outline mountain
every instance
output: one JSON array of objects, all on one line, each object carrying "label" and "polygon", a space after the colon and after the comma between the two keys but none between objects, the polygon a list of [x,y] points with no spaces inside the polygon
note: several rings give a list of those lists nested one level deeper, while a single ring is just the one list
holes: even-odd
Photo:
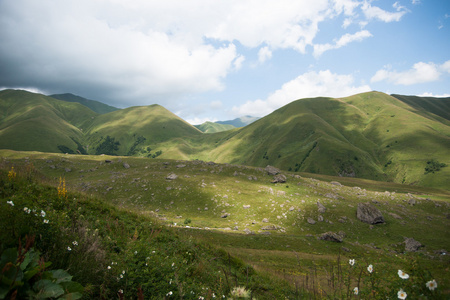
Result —
[{"label": "mountain", "polygon": [[248,125],[259,119],[259,117],[246,116],[238,118],[237,118],[233,120],[222,121],[218,121],[214,123],[220,124],[224,124],[231,125],[238,128],[247,126]]},{"label": "mountain", "polygon": [[23,91],[5,90],[0,93],[0,148],[38,151],[141,156],[171,159],[199,160],[264,167],[269,164],[288,171],[313,173],[347,177],[354,177],[434,187],[447,187],[450,179],[450,161],[450,141],[449,98],[441,99],[397,95],[393,96],[378,92],[370,92],[343,98],[309,98],[297,100],[246,126],[226,131],[205,134],[159,105],[132,107],[99,115],[83,105]]},{"label": "mountain", "polygon": [[194,125],[196,128],[205,133],[213,133],[225,131],[230,130],[236,128],[236,127],[230,124],[223,124],[215,122],[209,122],[209,121],[199,125]]},{"label": "mountain", "polygon": [[64,93],[66,94],[54,94],[49,96],[51,97],[60,100],[61,100],[69,102],[77,102],[89,108],[95,112],[99,114],[102,114],[118,110],[118,108],[111,106],[105,104],[98,101],[86,99],[82,97],[68,93]]},{"label": "mountain", "polygon": [[51,152],[58,152],[83,153],[84,151],[82,146],[84,139],[83,129],[87,128],[93,117],[98,115],[90,109],[78,103],[65,102],[39,94],[18,90],[4,90],[0,92],[0,148],[6,149]]}]

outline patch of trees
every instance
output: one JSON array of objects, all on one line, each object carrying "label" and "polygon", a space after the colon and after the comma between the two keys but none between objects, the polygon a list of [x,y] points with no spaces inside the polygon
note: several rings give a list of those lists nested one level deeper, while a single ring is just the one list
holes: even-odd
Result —
[{"label": "patch of trees", "polygon": [[427,161],[427,164],[425,168],[425,173],[423,174],[434,173],[441,170],[441,168],[448,166],[444,163],[441,163],[438,161],[434,159],[430,159],[432,160]]},{"label": "patch of trees", "polygon": [[75,154],[75,151],[74,151],[70,148],[64,145],[58,145],[57,147],[62,153]]},{"label": "patch of trees", "polygon": [[129,156],[131,156],[137,153],[138,151],[137,147],[141,144],[145,142],[146,138],[142,136],[139,136],[133,135],[135,138],[136,139],[134,143],[130,148],[127,154]]},{"label": "patch of trees", "polygon": [[118,155],[114,152],[117,151],[119,149],[120,143],[119,141],[115,141],[115,138],[108,135],[99,145],[96,149],[96,155],[104,154],[109,155]]}]

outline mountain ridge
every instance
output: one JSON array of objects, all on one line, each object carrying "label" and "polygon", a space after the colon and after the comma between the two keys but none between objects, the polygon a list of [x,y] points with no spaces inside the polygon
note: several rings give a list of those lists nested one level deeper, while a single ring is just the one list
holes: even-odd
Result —
[{"label": "mountain ridge", "polygon": [[450,146],[450,123],[444,114],[438,110],[449,106],[450,98],[437,101],[438,105],[431,105],[431,99],[407,96],[402,99],[379,92],[369,92],[342,98],[323,97],[298,99],[247,126],[226,131],[205,134],[160,105],[138,106],[102,114],[98,114],[78,103],[65,102],[43,95],[9,90],[0,92],[0,107],[4,112],[0,117],[0,148],[54,152],[125,155],[174,159],[201,160],[264,167],[269,164],[290,171],[363,178],[429,186],[443,186],[450,177],[449,168],[443,168],[437,173],[423,174],[428,160],[433,159],[444,164],[450,164],[448,153]]}]

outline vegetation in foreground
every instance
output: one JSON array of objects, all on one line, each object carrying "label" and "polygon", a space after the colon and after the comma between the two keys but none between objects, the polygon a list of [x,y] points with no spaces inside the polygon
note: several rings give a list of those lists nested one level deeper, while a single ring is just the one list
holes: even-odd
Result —
[{"label": "vegetation in foreground", "polygon": [[[248,296],[259,299],[360,299],[401,298],[406,292],[408,299],[445,299],[449,292],[448,257],[443,251],[449,247],[448,226],[448,192],[444,191],[342,178],[339,185],[330,178],[313,179],[288,173],[288,182],[281,184],[271,184],[272,178],[259,169],[210,163],[99,156],[78,156],[2,151],[0,203],[1,240],[0,251],[4,253],[19,248],[19,238],[23,245],[28,238],[34,237],[33,252],[38,253],[44,268],[36,273],[64,271],[66,280],[83,286],[82,297],[112,299],[116,298],[163,299],[177,298],[190,299]],[[357,202],[375,202],[385,216],[386,224],[370,226],[355,219],[354,213]],[[37,284],[42,277],[24,277],[29,283],[15,288],[2,286],[2,292],[9,296],[17,289],[19,294],[31,291],[38,294],[41,290]],[[403,237],[413,237],[426,245],[417,252],[404,252]],[[326,231],[345,232],[346,236],[342,244],[317,239]],[[327,208],[326,213],[319,213],[317,201]],[[173,180],[166,179],[171,172],[179,177]],[[314,225],[307,223],[308,217],[317,221]],[[63,289],[66,293],[56,297],[63,297],[72,291]]]}]

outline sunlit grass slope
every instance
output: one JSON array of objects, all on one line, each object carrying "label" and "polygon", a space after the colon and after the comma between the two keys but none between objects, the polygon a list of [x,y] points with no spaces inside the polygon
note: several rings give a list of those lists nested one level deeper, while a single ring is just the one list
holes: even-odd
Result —
[{"label": "sunlit grass slope", "polygon": [[172,153],[176,152],[174,148],[185,154],[185,158],[196,158],[221,162],[259,166],[274,165],[286,170],[375,179],[439,187],[443,187],[450,177],[450,168],[442,168],[440,172],[423,174],[428,160],[433,159],[450,166],[450,157],[447,152],[450,147],[450,128],[446,120],[425,109],[419,111],[408,104],[393,97],[379,92],[371,92],[344,98],[317,98],[297,100],[279,109],[267,116],[241,129],[218,133],[183,141],[180,147],[173,141],[160,147],[172,149]]},{"label": "sunlit grass slope", "polygon": [[199,125],[195,125],[196,128],[205,133],[212,133],[230,130],[235,128],[235,126],[228,124],[223,124],[211,122],[206,122],[204,123]]},{"label": "sunlit grass slope", "polygon": [[116,154],[121,155],[125,155],[129,154],[131,148],[136,145],[141,153],[148,155],[147,146],[143,147],[143,145],[157,145],[162,142],[179,137],[190,137],[203,134],[199,130],[161,106],[156,105],[132,107],[97,116],[89,128],[86,133],[89,137],[91,152],[96,153],[92,151],[102,140],[106,136],[114,137],[120,144]]},{"label": "sunlit grass slope", "polygon": [[[449,291],[448,258],[447,252],[450,247],[449,223],[450,196],[449,191],[346,177],[335,177],[305,173],[282,172],[288,177],[286,183],[271,183],[272,179],[262,168],[197,161],[166,160],[129,157],[58,155],[46,153],[16,152],[2,150],[0,154],[5,165],[19,167],[31,162],[38,173],[56,186],[60,177],[64,176],[68,190],[81,192],[87,196],[100,199],[109,205],[140,216],[156,218],[173,228],[183,238],[196,240],[221,248],[244,261],[262,274],[284,280],[292,286],[314,288],[310,280],[318,280],[315,284],[328,293],[334,290],[330,280],[336,263],[345,269],[348,265],[348,259],[356,259],[359,267],[365,268],[372,263],[377,271],[396,278],[398,268],[413,275],[413,262],[429,270],[443,291]],[[379,209],[385,220],[385,224],[371,225],[357,220],[356,213],[358,204],[368,202]],[[320,240],[319,236],[326,232],[342,232],[345,236],[342,243]],[[424,246],[417,252],[405,252],[404,238],[414,238]],[[178,178],[170,180],[166,177],[173,172]],[[318,202],[325,206],[325,211],[320,212]],[[105,214],[102,219],[110,218]]]},{"label": "sunlit grass slope", "polygon": [[97,101],[93,100],[86,99],[82,97],[74,95],[70,93],[67,93],[63,94],[54,94],[49,96],[51,97],[60,100],[71,102],[77,102],[91,109],[95,112],[99,114],[102,114],[118,110],[118,108],[113,107]]},{"label": "sunlit grass slope", "polygon": [[71,103],[57,100],[53,98],[38,94],[17,90],[5,90],[0,92],[0,148],[20,150],[33,150],[53,152],[62,152],[57,146],[65,146],[75,151],[78,146],[75,141],[81,144],[84,142],[83,128],[88,125],[92,117],[98,115],[88,108],[78,103]]}]

